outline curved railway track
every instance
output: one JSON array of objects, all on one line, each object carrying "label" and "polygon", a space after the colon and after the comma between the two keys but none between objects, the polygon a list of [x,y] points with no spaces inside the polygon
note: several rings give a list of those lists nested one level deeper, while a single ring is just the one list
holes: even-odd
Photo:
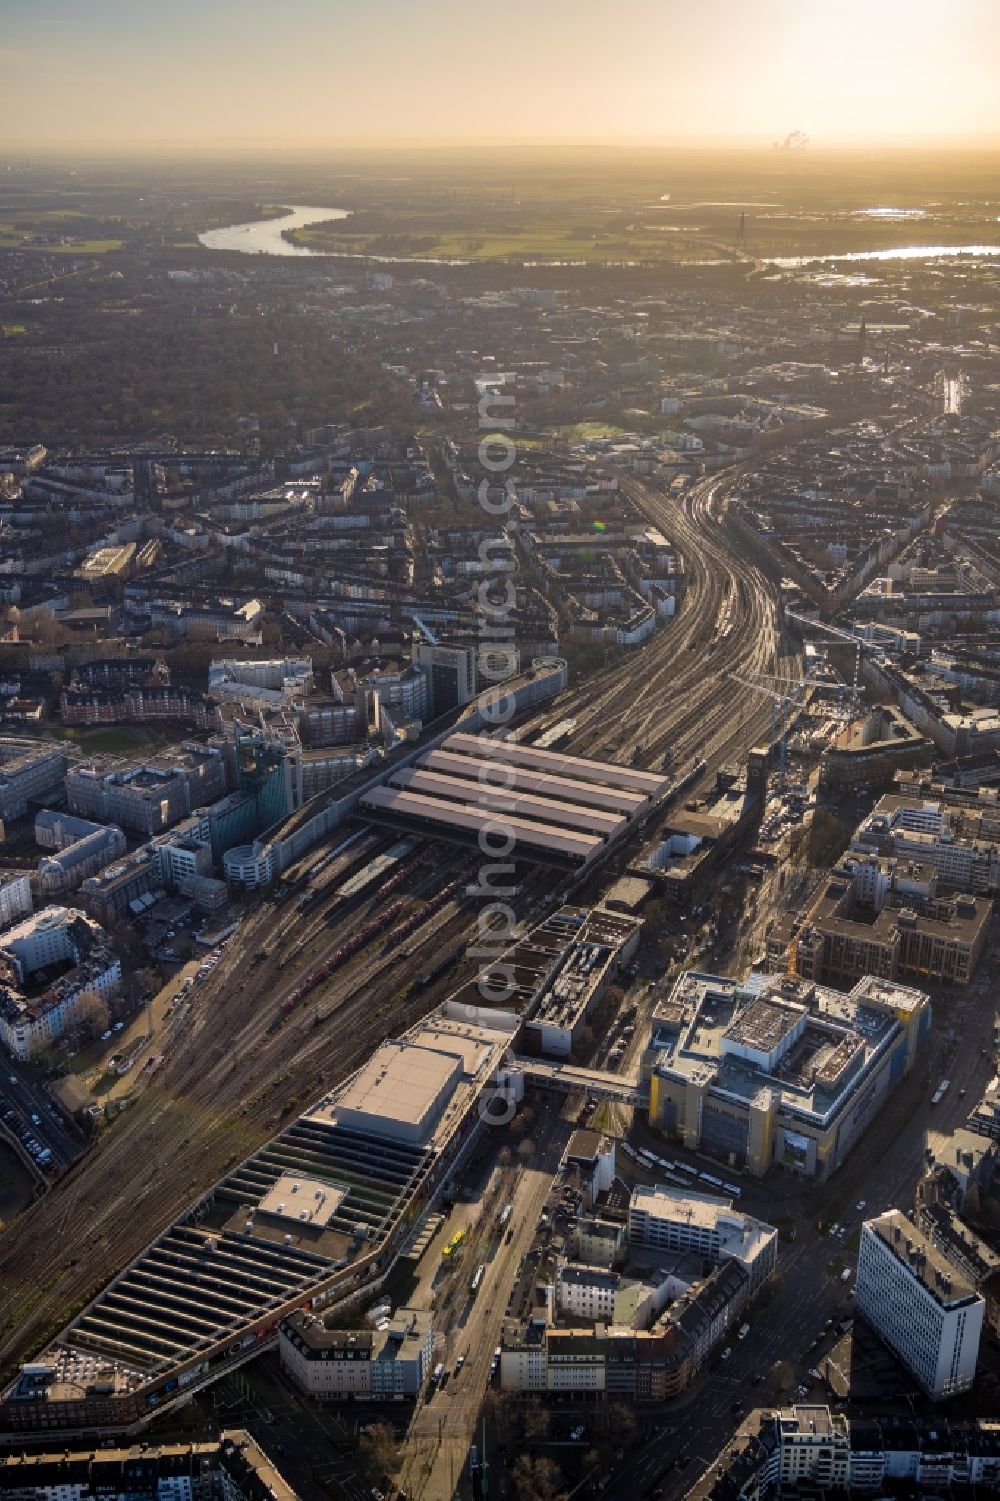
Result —
[{"label": "curved railway track", "polygon": [[[777,622],[777,591],[757,566],[744,559],[716,518],[713,507],[727,486],[727,476],[716,476],[694,485],[679,504],[631,478],[621,487],[637,507],[675,541],[685,560],[687,586],[680,614],[633,657],[597,678],[598,696],[593,700],[589,684],[560,697],[559,712],[577,717],[571,748],[585,754],[622,752],[624,740],[642,745],[639,763],[658,767],[667,749],[675,756],[704,754],[711,760],[749,742],[766,728],[771,713],[768,700],[730,681],[728,674],[752,675],[761,672],[797,677],[798,659],[782,652]],[[716,626],[725,605],[731,630],[724,641],[715,641]]]},{"label": "curved railway track", "polygon": [[[385,1036],[413,1021],[440,999],[440,987],[431,986],[411,1005],[400,998],[416,952],[431,945],[435,958],[468,935],[468,912],[452,899],[406,938],[405,953],[379,948],[386,936],[378,935],[275,1029],[283,998],[376,911],[379,898],[341,904],[332,871],[307,917],[267,903],[247,920],[208,983],[198,989],[191,1022],[153,1082],[70,1174],[0,1237],[0,1360],[6,1368],[55,1334],[82,1303],[227,1170],[255,1150],[297,1110],[357,1068]],[[770,705],[728,681],[727,672],[776,669],[776,591],[757,569],[741,558],[711,511],[724,479],[701,481],[680,505],[631,479],[622,486],[644,513],[667,532],[683,552],[688,573],[687,592],[679,618],[624,664],[561,696],[560,714],[576,713],[573,750],[603,752],[624,731],[647,741],[642,760],[659,759],[662,747],[722,757],[767,718]],[[468,851],[445,851],[416,889],[441,890],[467,861]],[[733,630],[725,642],[708,652],[723,599],[729,593]],[[526,880],[522,901],[531,900],[547,879],[543,872]],[[294,943],[294,949],[280,970],[277,951]]]}]

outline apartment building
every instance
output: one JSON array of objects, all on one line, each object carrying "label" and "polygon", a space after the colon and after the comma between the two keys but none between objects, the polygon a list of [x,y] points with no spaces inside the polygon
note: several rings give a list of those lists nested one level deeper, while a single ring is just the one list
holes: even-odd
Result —
[{"label": "apartment building", "polygon": [[61,747],[30,741],[2,738],[0,742],[0,819],[12,820],[25,815],[30,802],[40,800],[61,788],[66,772],[66,756]]},{"label": "apartment building", "polygon": [[30,879],[27,874],[13,874],[0,878],[0,929],[6,928],[23,917],[29,916],[33,909]]},{"label": "apartment building", "polygon": [[74,688],[65,689],[60,696],[60,714],[64,723],[70,725],[92,725],[143,722],[157,720],[178,720],[204,730],[221,729],[222,719],[214,698],[195,690],[165,685],[142,686],[132,685],[120,689]]},{"label": "apartment building", "polygon": [[757,1432],[749,1432],[690,1493],[693,1501],[768,1501],[776,1495],[839,1493],[945,1495],[953,1486],[995,1488],[1000,1480],[1000,1431],[991,1419],[951,1423],[937,1416],[931,1421],[895,1417],[848,1419],[824,1406],[810,1404],[759,1413]]},{"label": "apartment building", "polygon": [[615,1323],[615,1306],[622,1280],[618,1273],[598,1267],[568,1264],[559,1268],[555,1281],[555,1305],[559,1313],[568,1313],[576,1319],[589,1322]]},{"label": "apartment building", "polygon": [[996,1337],[1000,1332],[1000,1255],[970,1229],[955,1211],[944,1202],[926,1201],[918,1206],[915,1217],[917,1225],[950,1264],[983,1296],[985,1303],[984,1326]]},{"label": "apartment building", "polygon": [[821,1490],[843,1490],[847,1487],[851,1457],[850,1428],[846,1417],[839,1413],[831,1413],[827,1407],[816,1405],[782,1410],[778,1418],[781,1487],[795,1489],[805,1485]]},{"label": "apartment building", "polygon": [[423,1310],[402,1308],[376,1328],[359,1330],[328,1329],[320,1318],[305,1311],[296,1311],[279,1325],[279,1352],[282,1368],[301,1390],[318,1402],[401,1400],[418,1395],[432,1367],[433,1333],[431,1315]]},{"label": "apartment building", "polygon": [[620,1260],[624,1251],[626,1238],[625,1228],[616,1222],[599,1218],[578,1218],[571,1227],[569,1246],[571,1257],[578,1262],[595,1267],[611,1268]]},{"label": "apartment building", "polygon": [[93,1441],[73,1450],[62,1444],[49,1451],[20,1451],[0,1459],[0,1496],[5,1501],[138,1501],[139,1496],[146,1501],[298,1501],[298,1494],[285,1482],[265,1453],[245,1431],[231,1430],[208,1442],[94,1446]]},{"label": "apartment building", "polygon": [[690,1272],[683,1258],[672,1258],[670,1266],[652,1269],[643,1275],[627,1276],[605,1267],[563,1262],[555,1275],[554,1302],[558,1314],[568,1314],[573,1321],[609,1324],[635,1330],[648,1329],[670,1301],[687,1292],[693,1280],[701,1277],[702,1267],[694,1262]]},{"label": "apartment building", "polygon": [[[121,965],[103,931],[94,921],[78,912],[54,905],[22,922],[6,934],[0,949],[0,1040],[15,1057],[28,1058],[55,1042],[81,1015],[89,993],[106,1000],[118,992],[121,981]],[[56,980],[34,984],[34,976],[52,968],[60,971]]]},{"label": "apartment building", "polygon": [[995,804],[976,809],[946,805],[941,799],[906,797],[894,793],[883,796],[856,830],[850,846],[852,852],[881,854],[932,865],[938,873],[940,885],[959,892],[986,895],[1000,891],[1000,814]]},{"label": "apartment building", "polygon": [[[552,1328],[543,1317],[530,1319],[523,1327],[506,1326],[501,1349],[500,1380],[503,1391],[601,1394],[639,1401],[665,1401],[684,1390],[714,1347],[731,1335],[750,1300],[750,1280],[745,1268],[730,1258],[720,1263],[703,1280],[678,1293],[679,1284],[667,1273],[655,1274],[630,1297],[631,1289],[618,1292],[618,1311],[631,1316],[631,1322],[596,1318],[590,1327]],[[669,1295],[675,1298],[649,1330],[639,1326],[643,1316]]]},{"label": "apartment building", "polygon": [[928,1235],[897,1209],[863,1223],[858,1259],[856,1287],[856,1307],[933,1400],[942,1399],[970,1389],[974,1378],[986,1303],[971,1283],[943,1256]]},{"label": "apartment building", "polygon": [[733,1209],[730,1200],[692,1192],[659,1186],[652,1188],[635,1188],[629,1204],[628,1234],[630,1245],[668,1252],[694,1252],[714,1266],[730,1258],[744,1267],[750,1280],[751,1293],[756,1294],[774,1271],[777,1260],[778,1233],[774,1227]]}]

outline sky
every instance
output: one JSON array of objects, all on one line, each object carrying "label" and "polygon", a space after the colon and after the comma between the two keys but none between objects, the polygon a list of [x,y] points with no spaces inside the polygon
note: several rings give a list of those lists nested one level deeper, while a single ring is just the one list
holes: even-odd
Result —
[{"label": "sky", "polygon": [[766,144],[799,129],[818,145],[1000,141],[1000,0],[501,0],[495,4],[472,0],[0,0],[0,153],[17,144],[211,147],[602,142]]}]

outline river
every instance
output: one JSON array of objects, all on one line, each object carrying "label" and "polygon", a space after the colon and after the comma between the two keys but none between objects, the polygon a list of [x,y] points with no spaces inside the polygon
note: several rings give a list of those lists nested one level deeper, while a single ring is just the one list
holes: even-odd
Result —
[{"label": "river", "polygon": [[293,244],[282,237],[282,231],[301,228],[310,224],[347,218],[349,211],[325,207],[293,206],[289,213],[278,217],[222,227],[200,233],[197,238],[204,247],[215,250],[236,251],[248,254],[267,254],[285,256],[322,256],[325,252]]},{"label": "river", "polygon": [[827,263],[933,259],[969,256],[982,258],[987,257],[1000,257],[1000,245],[912,245],[884,249],[803,256],[766,258],[764,263],[782,268],[797,268],[816,263]]},{"label": "river", "polygon": [[[284,256],[321,257],[336,253],[294,245],[282,237],[283,231],[321,222],[348,218],[350,211],[326,207],[293,206],[289,213],[278,217],[204,231],[198,235],[199,242],[207,249]],[[812,255],[764,258],[762,263],[784,269],[802,268],[812,264],[973,257],[1000,257],[1000,245],[909,245],[894,248]],[[437,259],[429,257],[378,255],[367,259],[392,264],[468,264],[460,259]],[[549,264],[586,264],[582,262],[561,263],[532,260],[523,264],[537,266]],[[716,259],[687,264],[724,264]],[[349,252],[339,252],[340,258],[358,258]]]}]

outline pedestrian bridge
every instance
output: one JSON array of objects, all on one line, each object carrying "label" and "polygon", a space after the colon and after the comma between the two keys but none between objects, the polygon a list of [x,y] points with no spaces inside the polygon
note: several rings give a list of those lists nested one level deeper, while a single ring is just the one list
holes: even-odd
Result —
[{"label": "pedestrian bridge", "polygon": [[614,1101],[631,1106],[648,1107],[648,1090],[636,1081],[614,1073],[539,1058],[517,1056],[511,1066],[524,1075],[526,1081],[539,1087],[566,1092],[585,1092],[601,1100]]}]

